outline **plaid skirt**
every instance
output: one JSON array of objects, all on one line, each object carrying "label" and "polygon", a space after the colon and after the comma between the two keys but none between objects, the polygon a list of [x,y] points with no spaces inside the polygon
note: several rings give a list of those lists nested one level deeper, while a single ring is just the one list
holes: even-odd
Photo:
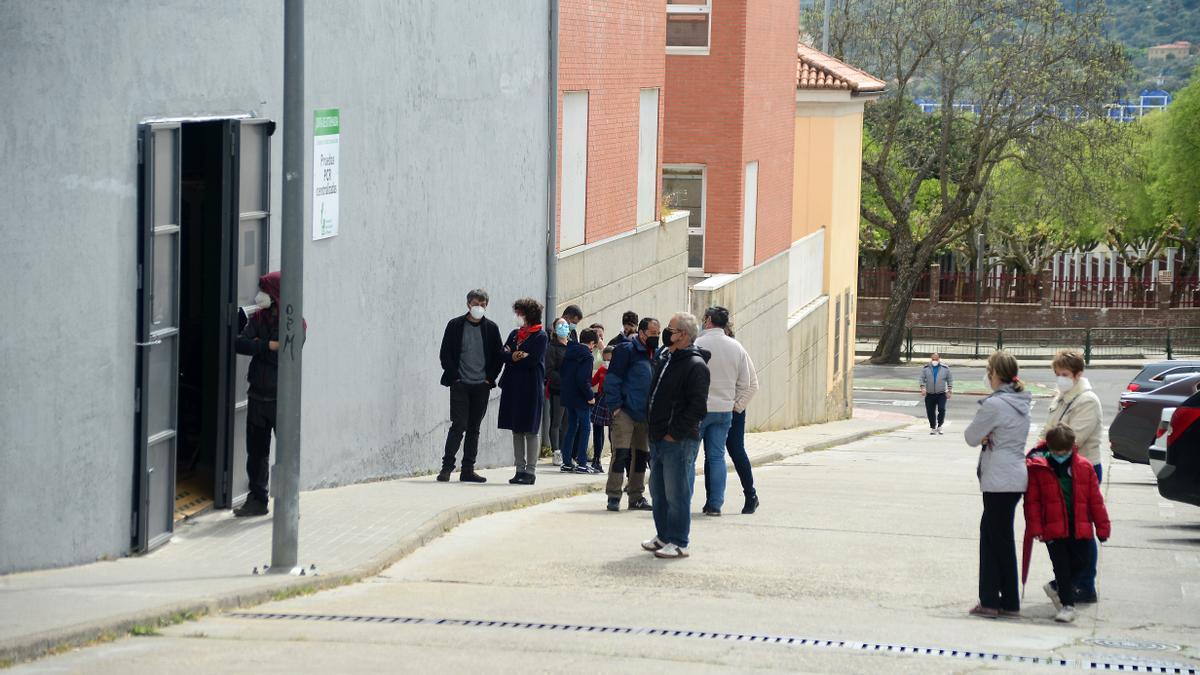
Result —
[{"label": "plaid skirt", "polygon": [[599,400],[592,410],[592,425],[611,426],[612,418],[612,413],[607,406],[603,398],[598,397]]}]

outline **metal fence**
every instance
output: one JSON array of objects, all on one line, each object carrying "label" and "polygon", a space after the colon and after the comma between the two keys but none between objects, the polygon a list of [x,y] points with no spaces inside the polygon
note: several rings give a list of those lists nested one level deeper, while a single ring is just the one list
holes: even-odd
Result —
[{"label": "metal fence", "polygon": [[[1200,327],[1160,328],[989,328],[930,326],[911,326],[906,329],[902,355],[908,360],[935,352],[949,358],[984,358],[996,349],[1004,349],[1018,357],[1051,359],[1060,348],[1082,348],[1087,361],[1110,359],[1168,359],[1200,357]],[[858,355],[870,354],[883,333],[883,324],[857,324]]]}]

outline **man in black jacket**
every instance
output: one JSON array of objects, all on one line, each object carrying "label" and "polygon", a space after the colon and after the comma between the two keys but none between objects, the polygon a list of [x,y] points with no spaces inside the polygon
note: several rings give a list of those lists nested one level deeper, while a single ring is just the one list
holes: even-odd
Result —
[{"label": "man in black jacket", "polygon": [[440,384],[450,388],[451,426],[448,433],[441,470],[437,477],[440,482],[447,482],[455,466],[456,456],[466,434],[460,481],[484,483],[486,479],[475,472],[474,468],[477,455],[480,426],[486,414],[490,393],[502,368],[501,352],[502,344],[498,326],[484,316],[490,297],[483,289],[469,291],[467,298],[468,312],[450,321],[446,327],[440,350],[440,359],[443,372]]},{"label": "man in black jacket", "polygon": [[655,366],[649,404],[648,425],[651,448],[650,488],[656,536],[642,543],[643,549],[654,552],[656,557],[669,559],[686,558],[689,554],[690,506],[695,476],[695,464],[700,445],[699,428],[706,414],[710,376],[707,364],[709,354],[693,345],[700,331],[697,319],[689,313],[677,313],[663,333],[663,344],[667,351]]}]

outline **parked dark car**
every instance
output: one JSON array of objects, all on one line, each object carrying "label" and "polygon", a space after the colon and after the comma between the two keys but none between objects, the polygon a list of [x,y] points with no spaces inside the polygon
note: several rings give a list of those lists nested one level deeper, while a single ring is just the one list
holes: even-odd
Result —
[{"label": "parked dark car", "polygon": [[1156,389],[1164,384],[1168,376],[1172,375],[1196,373],[1200,372],[1200,361],[1194,360],[1167,360],[1146,365],[1126,387],[1129,392],[1145,393]]},{"label": "parked dark car", "polygon": [[1154,441],[1163,408],[1177,406],[1200,390],[1200,373],[1172,375],[1166,378],[1166,382],[1149,392],[1126,392],[1121,395],[1118,412],[1109,429],[1110,446],[1114,457],[1136,463],[1149,464],[1148,449]]},{"label": "parked dark car", "polygon": [[1158,472],[1158,488],[1161,495],[1168,499],[1200,506],[1200,393],[1196,393],[1178,406],[1172,416],[1167,432],[1167,446],[1165,463]]}]

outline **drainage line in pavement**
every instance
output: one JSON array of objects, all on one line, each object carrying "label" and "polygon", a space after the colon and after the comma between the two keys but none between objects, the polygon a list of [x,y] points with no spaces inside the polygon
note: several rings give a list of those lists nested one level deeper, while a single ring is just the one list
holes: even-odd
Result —
[{"label": "drainage line in pavement", "polygon": [[572,624],[490,620],[381,616],[235,612],[230,615],[236,618],[260,620],[289,620],[323,622],[369,623],[499,628],[575,632],[633,634],[661,637],[691,638],[818,648],[841,649],[866,653],[931,656],[995,662],[1016,663],[1135,673],[1154,673],[1180,675],[1200,675],[1200,671],[1185,664],[1167,664],[1155,665],[1012,655],[981,651],[851,641],[719,632]]}]

